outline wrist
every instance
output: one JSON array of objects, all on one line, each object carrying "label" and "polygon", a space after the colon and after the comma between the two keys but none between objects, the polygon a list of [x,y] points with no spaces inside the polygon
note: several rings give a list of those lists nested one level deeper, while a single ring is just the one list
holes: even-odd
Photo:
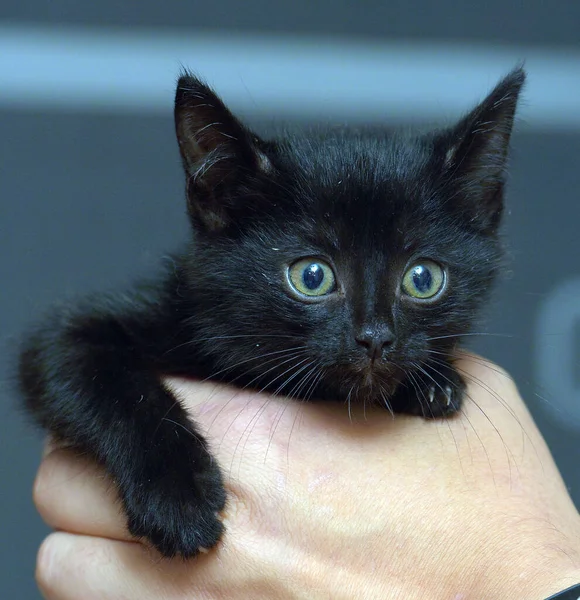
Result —
[{"label": "wrist", "polygon": [[[489,526],[493,519],[483,520],[489,525],[488,536],[481,531],[472,537],[468,536],[462,541],[456,538],[455,554],[457,561],[445,574],[440,573],[441,597],[466,600],[544,600],[580,582],[580,537],[576,535],[576,522],[555,523],[551,520],[536,517],[531,519],[507,520],[500,525]],[[431,584],[435,576],[431,573]],[[423,590],[428,591],[428,584]],[[566,529],[568,535],[562,534]]]},{"label": "wrist", "polygon": [[[571,505],[566,506],[566,513],[538,510],[540,503],[530,508],[528,503],[518,503],[509,507],[504,504],[490,508],[494,516],[482,519],[485,529],[478,527],[472,538],[468,536],[461,548],[459,579],[468,584],[464,599],[531,600],[544,600],[580,582],[580,520],[576,511]],[[460,598],[462,590],[456,590],[455,595]]]},{"label": "wrist", "polygon": [[[465,596],[467,598],[495,598],[503,600],[546,600],[572,586],[580,584],[580,570],[571,566],[569,559],[567,565],[559,565],[553,564],[543,565],[520,559],[511,565],[506,565],[504,569],[495,574],[491,572],[486,573],[472,595]],[[562,562],[567,561],[565,556]]]},{"label": "wrist", "polygon": [[[546,572],[541,580],[539,576],[527,584],[522,581],[517,582],[515,581],[508,587],[506,593],[511,594],[507,596],[503,598],[516,598],[519,600],[547,600],[573,586],[580,584],[580,571],[571,572],[556,575]],[[574,599],[580,598],[580,589]]]}]

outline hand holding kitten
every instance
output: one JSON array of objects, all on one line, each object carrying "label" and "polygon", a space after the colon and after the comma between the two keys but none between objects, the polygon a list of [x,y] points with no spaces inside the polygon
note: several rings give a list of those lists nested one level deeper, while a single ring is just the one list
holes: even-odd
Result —
[{"label": "hand holding kitten", "polygon": [[351,423],[342,405],[294,403],[207,384],[175,383],[187,409],[194,413],[223,469],[228,498],[225,514],[226,534],[215,550],[192,561],[167,561],[129,535],[119,508],[114,487],[95,464],[61,449],[51,452],[43,461],[35,488],[36,504],[47,522],[62,532],[50,535],[40,551],[37,575],[43,593],[48,600],[97,599],[275,598],[440,599],[542,599],[580,580],[580,521],[544,442],[509,377],[479,357],[465,356],[458,364],[469,382],[463,413],[454,419],[430,422],[399,415],[393,420],[385,411],[354,409]]}]

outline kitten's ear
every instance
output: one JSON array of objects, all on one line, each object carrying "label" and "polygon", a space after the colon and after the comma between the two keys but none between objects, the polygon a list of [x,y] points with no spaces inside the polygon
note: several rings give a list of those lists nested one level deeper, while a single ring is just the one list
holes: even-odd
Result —
[{"label": "kitten's ear", "polygon": [[216,94],[204,83],[190,74],[184,74],[179,79],[176,92],[174,113],[177,138],[187,179],[188,210],[194,220],[210,230],[218,230],[226,226],[230,219],[229,211],[235,203],[236,190],[253,175],[270,168],[268,160],[258,147],[260,141],[235,118]]},{"label": "kitten's ear", "polygon": [[518,67],[501,80],[489,95],[454,127],[446,133],[443,157],[445,175],[451,182],[457,207],[468,216],[473,225],[483,230],[495,230],[499,224],[503,207],[503,193],[509,145],[518,99],[525,80],[525,72],[522,67]]}]

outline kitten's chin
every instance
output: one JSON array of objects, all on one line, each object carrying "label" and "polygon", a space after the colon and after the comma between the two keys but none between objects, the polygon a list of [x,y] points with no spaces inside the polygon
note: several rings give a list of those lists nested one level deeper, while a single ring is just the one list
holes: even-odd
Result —
[{"label": "kitten's chin", "polygon": [[380,363],[370,362],[356,370],[356,386],[358,390],[357,395],[364,396],[367,402],[369,398],[371,398],[381,402],[393,395],[398,387],[403,378],[403,374],[402,370],[397,368],[393,365],[386,366]]}]

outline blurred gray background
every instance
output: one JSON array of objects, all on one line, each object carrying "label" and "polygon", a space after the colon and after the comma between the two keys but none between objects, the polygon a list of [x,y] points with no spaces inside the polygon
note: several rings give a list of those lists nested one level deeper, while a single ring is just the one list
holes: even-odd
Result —
[{"label": "blurred gray background", "polygon": [[17,335],[54,300],[88,290],[111,288],[155,268],[164,252],[175,247],[186,234],[181,173],[172,128],[171,103],[175,78],[182,64],[205,76],[239,114],[259,129],[281,120],[308,123],[318,120],[406,124],[453,118],[482,98],[499,76],[525,58],[530,81],[514,141],[507,228],[512,258],[512,274],[501,284],[485,331],[512,336],[483,338],[476,348],[512,371],[554,454],[577,506],[580,502],[580,5],[576,0],[472,3],[388,0],[364,2],[296,0],[275,5],[262,0],[198,2],[154,1],[81,3],[68,0],[3,0],[0,9],[0,345],[2,400],[0,407],[0,599],[39,599],[33,579],[35,551],[47,531],[34,511],[30,493],[42,439],[19,415],[9,376]]}]

